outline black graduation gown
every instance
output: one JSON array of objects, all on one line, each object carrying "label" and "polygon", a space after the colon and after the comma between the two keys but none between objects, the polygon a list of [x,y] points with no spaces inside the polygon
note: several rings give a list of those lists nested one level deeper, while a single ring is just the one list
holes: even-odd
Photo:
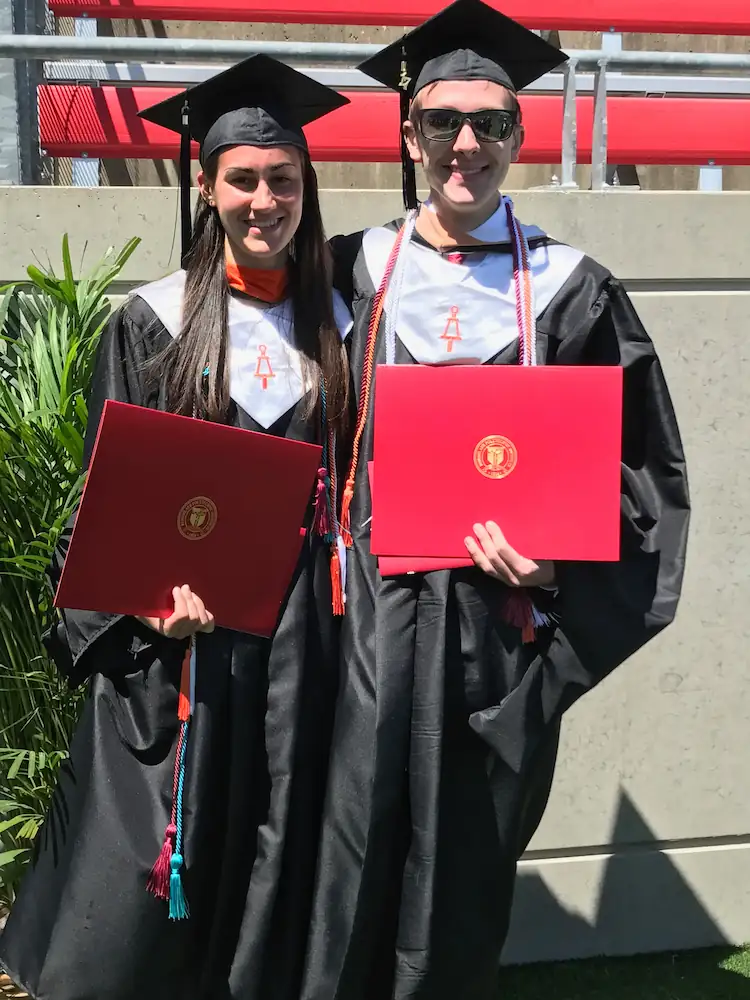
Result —
[{"label": "black graduation gown", "polygon": [[[185,921],[169,921],[167,904],[146,892],[147,876],[159,853],[171,807],[181,661],[187,643],[162,637],[133,618],[67,611],[54,643],[56,658],[74,685],[87,684],[88,695],[36,854],[0,940],[0,961],[14,981],[39,1000],[135,1000],[142,997],[235,997],[292,1000],[298,996],[307,937],[337,680],[337,623],[332,614],[327,547],[313,537],[303,551],[273,641],[221,629],[197,637],[196,705],[189,732],[185,797],[184,887],[192,915]],[[87,455],[106,398],[161,408],[162,389],[144,389],[143,364],[168,344],[170,335],[146,302],[136,296],[116,314],[102,338],[91,396]],[[271,433],[304,441],[319,437],[303,416],[301,401],[267,429]],[[255,431],[265,429],[235,405],[233,423]],[[59,575],[63,546],[53,574]]]},{"label": "black graduation gown", "polygon": [[[348,562],[347,607],[342,633],[342,673],[310,952],[302,1000],[335,997],[339,1000],[489,1000],[498,996],[498,970],[509,919],[516,866],[545,809],[553,773],[560,719],[566,709],[673,620],[681,588],[689,515],[685,462],[672,404],[657,356],[621,284],[598,263],[582,256],[539,315],[537,340],[539,364],[618,364],[624,367],[624,427],[622,461],[622,560],[617,563],[558,563],[558,595],[535,594],[539,607],[550,601],[559,624],[539,630],[534,644],[522,644],[520,630],[506,623],[500,611],[506,588],[475,568],[382,579],[369,551],[371,503],[366,462],[372,458],[372,414],[362,441],[351,519],[353,543]],[[354,385],[358,388],[375,286],[361,234],[333,239],[338,288],[352,305],[355,323],[349,342]],[[517,364],[518,342],[514,338],[487,363]],[[399,336],[395,362],[415,363]],[[382,321],[375,362],[386,360]],[[554,518],[553,482],[545,506]],[[325,914],[338,910],[334,935]],[[498,255],[511,253],[507,245],[493,247]]]}]

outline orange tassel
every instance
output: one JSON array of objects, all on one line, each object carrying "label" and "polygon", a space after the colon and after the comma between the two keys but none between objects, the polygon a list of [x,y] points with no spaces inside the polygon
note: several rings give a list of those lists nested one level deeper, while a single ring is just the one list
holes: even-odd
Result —
[{"label": "orange tassel", "polygon": [[331,548],[330,566],[332,589],[332,603],[334,616],[344,616],[344,597],[341,576],[341,567],[337,548],[335,544]]},{"label": "orange tassel", "polygon": [[180,687],[178,705],[178,718],[181,722],[189,720],[191,715],[190,694],[190,670],[193,640],[191,640],[183,659],[182,666]]},{"label": "orange tassel", "polygon": [[524,625],[522,631],[522,640],[524,644],[533,643],[536,638],[534,625],[532,621],[527,621]]},{"label": "orange tassel", "polygon": [[348,481],[344,490],[342,499],[340,524],[341,530],[341,535],[346,548],[351,548],[353,543],[352,539],[351,530],[350,507],[353,496],[354,488],[352,480]]}]

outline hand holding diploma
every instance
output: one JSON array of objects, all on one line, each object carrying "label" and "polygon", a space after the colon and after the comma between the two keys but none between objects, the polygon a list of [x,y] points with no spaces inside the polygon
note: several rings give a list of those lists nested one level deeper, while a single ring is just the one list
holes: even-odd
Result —
[{"label": "hand holding diploma", "polygon": [[192,592],[188,585],[173,588],[174,608],[173,614],[166,619],[160,618],[136,616],[139,621],[165,636],[177,639],[184,639],[197,633],[210,633],[214,631],[215,625],[213,614],[207,611],[204,603],[198,595]]},{"label": "hand holding diploma", "polygon": [[467,536],[464,541],[467,549],[475,565],[489,575],[512,587],[553,586],[555,579],[554,561],[535,562],[522,556],[510,546],[498,525],[491,520],[485,524],[477,523],[473,527],[476,537]]}]

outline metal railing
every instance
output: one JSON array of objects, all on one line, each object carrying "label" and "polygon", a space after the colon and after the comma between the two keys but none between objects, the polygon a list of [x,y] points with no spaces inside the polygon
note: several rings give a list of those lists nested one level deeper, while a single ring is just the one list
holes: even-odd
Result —
[{"label": "metal railing", "polygon": [[[211,75],[212,67],[189,68],[196,63],[229,63],[261,53],[294,65],[330,86],[378,90],[379,85],[351,67],[381,50],[384,46],[372,44],[277,42],[205,39],[157,38],[67,37],[48,35],[5,35],[0,35],[0,58],[45,61],[46,79],[93,83],[98,82],[190,84]],[[750,97],[750,55],[667,52],[623,51],[611,45],[601,50],[568,50],[569,60],[562,69],[548,74],[528,89],[545,93],[563,93],[562,154],[560,188],[576,187],[577,143],[576,97],[579,92],[594,92],[592,163],[592,189],[600,190],[607,186],[607,93],[673,93],[718,96]],[[144,60],[153,61],[145,65],[133,65]]]}]

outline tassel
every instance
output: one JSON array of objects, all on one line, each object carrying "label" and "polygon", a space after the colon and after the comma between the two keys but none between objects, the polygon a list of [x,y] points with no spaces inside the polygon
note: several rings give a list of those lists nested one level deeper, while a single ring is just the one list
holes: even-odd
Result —
[{"label": "tassel", "polygon": [[512,590],[507,598],[503,610],[503,616],[507,622],[521,630],[523,643],[533,642],[535,638],[534,617],[533,611],[534,607],[533,603],[526,592],[522,590]]},{"label": "tassel", "polygon": [[532,606],[532,614],[534,626],[537,628],[542,627],[548,627],[552,625],[556,619],[555,616],[539,611],[534,603]]},{"label": "tassel", "polygon": [[344,598],[341,573],[341,566],[337,547],[334,543],[331,550],[330,568],[333,600],[333,615],[340,616],[344,615]]},{"label": "tassel", "polygon": [[169,918],[175,920],[186,919],[189,915],[189,910],[182,883],[180,871],[184,863],[182,852],[183,832],[182,812],[185,772],[185,761],[188,738],[189,720],[181,722],[181,733],[177,790],[175,805],[176,823],[176,832],[175,851],[170,860]]},{"label": "tassel", "polygon": [[189,917],[189,910],[186,898],[184,893],[180,871],[183,864],[183,857],[179,854],[174,854],[171,859],[171,868],[169,902],[169,918],[173,920],[181,920]]},{"label": "tassel", "polygon": [[182,105],[181,116],[181,126],[179,183],[180,191],[181,231],[181,267],[185,269],[192,245],[191,194],[191,155],[190,114],[189,104],[186,99]]},{"label": "tassel", "polygon": [[150,872],[147,882],[147,890],[158,898],[169,902],[169,919],[185,919],[190,915],[183,888],[180,870],[184,863],[182,851],[183,835],[183,823],[182,816],[186,753],[189,723],[192,713],[192,684],[194,672],[195,638],[193,636],[183,659],[178,704],[178,717],[180,724],[175,756],[171,814],[160,853]]},{"label": "tassel", "polygon": [[166,830],[164,840],[159,856],[151,870],[147,884],[147,888],[150,893],[161,900],[168,901],[170,897],[170,881],[171,861],[173,854],[174,839],[176,832],[176,826],[171,821]]},{"label": "tassel", "polygon": [[172,797],[172,805],[170,821],[166,829],[164,839],[160,853],[151,870],[147,883],[147,890],[157,898],[168,901],[170,896],[170,867],[177,831],[176,821],[181,762],[185,731],[181,723],[175,756]]},{"label": "tassel", "polygon": [[316,490],[315,506],[313,524],[313,531],[320,536],[325,537],[330,534],[330,523],[328,513],[327,476],[327,469],[322,467],[318,469],[318,482]]},{"label": "tassel", "polygon": [[186,651],[182,664],[181,678],[178,702],[178,721],[185,722],[191,717],[190,691],[191,687],[190,680],[191,660],[193,648],[192,640]]},{"label": "tassel", "polygon": [[353,481],[349,480],[343,492],[340,525],[342,538],[346,547],[351,548],[353,543],[352,541],[350,515],[350,507],[354,490]]}]

